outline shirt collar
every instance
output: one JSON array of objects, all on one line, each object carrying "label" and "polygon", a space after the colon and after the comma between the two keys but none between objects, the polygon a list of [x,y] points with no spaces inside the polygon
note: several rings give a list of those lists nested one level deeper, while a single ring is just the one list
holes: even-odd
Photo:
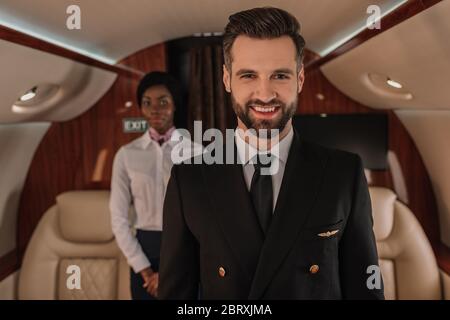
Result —
[{"label": "shirt collar", "polygon": [[[239,130],[237,128],[235,131],[235,138],[237,150],[241,163],[245,166],[249,161],[251,159],[258,153],[258,150],[253,146],[244,141],[243,137],[239,134]],[[272,146],[271,150],[275,150],[272,154],[280,160],[284,164],[286,164],[291,144],[293,140],[293,131],[292,125],[288,133],[278,144],[278,149],[276,151],[277,146]],[[246,148],[249,151],[246,154]],[[265,153],[264,151],[260,153]]]},{"label": "shirt collar", "polygon": [[[151,136],[151,130],[156,132],[157,131],[150,127],[139,139],[142,148],[145,149],[152,143],[157,143],[158,145],[158,141],[155,141]],[[159,136],[164,136],[165,142],[170,141],[171,136],[174,134],[178,134],[175,128],[176,127],[172,127],[164,134]],[[166,141],[166,134],[168,138]]]},{"label": "shirt collar", "polygon": [[175,127],[173,125],[172,127],[168,129],[165,133],[161,134],[153,128],[151,126],[148,131],[151,138],[153,140],[157,142],[161,141],[159,140],[163,140],[163,142],[165,142],[169,141],[171,137],[173,132],[175,131]]}]

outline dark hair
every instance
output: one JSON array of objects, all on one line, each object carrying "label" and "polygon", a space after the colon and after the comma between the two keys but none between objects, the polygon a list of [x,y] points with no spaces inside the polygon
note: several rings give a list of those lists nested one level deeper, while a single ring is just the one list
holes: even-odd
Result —
[{"label": "dark hair", "polygon": [[225,65],[230,71],[232,61],[231,48],[236,38],[240,35],[245,35],[252,38],[265,39],[271,39],[283,36],[289,36],[293,41],[296,47],[298,68],[302,65],[303,55],[303,50],[305,46],[305,41],[300,34],[300,25],[296,18],[286,11],[278,8],[270,7],[264,7],[260,8],[255,8],[235,13],[229,17],[229,21],[225,29],[223,40],[223,49]]},{"label": "dark hair", "polygon": [[146,90],[151,87],[159,85],[162,85],[166,87],[170,93],[172,97],[174,102],[175,108],[180,108],[182,99],[181,96],[181,90],[178,81],[169,74],[165,72],[155,71],[147,74],[142,78],[138,86],[136,95],[139,108],[140,106],[141,108],[142,98]]}]

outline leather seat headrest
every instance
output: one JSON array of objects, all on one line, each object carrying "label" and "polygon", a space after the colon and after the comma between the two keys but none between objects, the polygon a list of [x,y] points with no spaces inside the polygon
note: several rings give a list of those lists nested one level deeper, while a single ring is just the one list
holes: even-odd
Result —
[{"label": "leather seat headrest", "polygon": [[61,194],[56,198],[57,208],[59,220],[59,225],[62,236],[68,241],[89,243],[104,242],[113,240],[113,235],[110,221],[109,200],[109,191],[95,191],[72,191]]}]

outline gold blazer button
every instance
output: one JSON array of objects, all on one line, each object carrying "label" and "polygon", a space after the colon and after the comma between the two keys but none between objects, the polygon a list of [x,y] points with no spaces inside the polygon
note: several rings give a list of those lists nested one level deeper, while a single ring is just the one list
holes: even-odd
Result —
[{"label": "gold blazer button", "polygon": [[222,267],[219,267],[218,271],[219,275],[221,278],[225,277],[226,273],[225,269],[221,266]]},{"label": "gold blazer button", "polygon": [[313,265],[309,268],[309,272],[312,274],[316,274],[319,270],[319,266],[315,264]]}]

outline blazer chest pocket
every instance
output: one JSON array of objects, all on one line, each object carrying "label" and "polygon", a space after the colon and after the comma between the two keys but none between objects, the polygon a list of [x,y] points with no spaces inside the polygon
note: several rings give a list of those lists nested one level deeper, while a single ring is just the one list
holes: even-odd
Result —
[{"label": "blazer chest pocket", "polygon": [[327,299],[333,287],[333,285],[339,277],[338,259],[339,253],[339,240],[342,233],[343,219],[335,223],[303,229],[300,236],[296,248],[295,255],[295,285],[294,289],[297,299]]},{"label": "blazer chest pocket", "polygon": [[335,223],[325,224],[320,226],[303,229],[298,240],[295,253],[295,285],[294,289],[297,299],[325,299],[329,298],[337,278],[339,280],[339,239],[343,232],[344,221],[341,220]]},{"label": "blazer chest pocket", "polygon": [[337,221],[339,222],[315,227],[307,228],[301,231],[301,235],[299,239],[297,255],[297,261],[299,265],[305,266],[312,265],[325,261],[329,261],[337,258],[339,240],[343,232],[344,220]]},{"label": "blazer chest pocket", "polygon": [[343,226],[344,222],[341,218],[338,222],[314,227],[308,227],[301,231],[301,236],[302,240],[306,242],[320,240],[339,239],[343,232]]}]

